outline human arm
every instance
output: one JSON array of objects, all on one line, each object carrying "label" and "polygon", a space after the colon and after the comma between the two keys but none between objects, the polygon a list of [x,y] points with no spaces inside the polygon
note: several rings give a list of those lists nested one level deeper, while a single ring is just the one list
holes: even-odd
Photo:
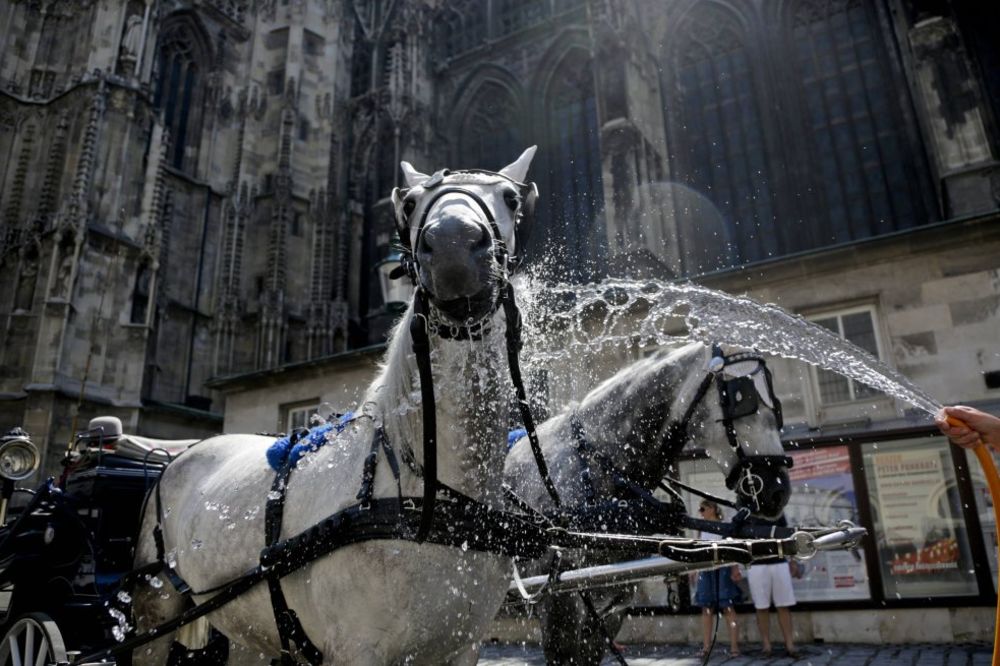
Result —
[{"label": "human arm", "polygon": [[939,411],[935,417],[935,421],[942,434],[948,437],[951,443],[964,448],[974,448],[980,441],[995,450],[1000,451],[1000,418],[974,408],[965,406],[948,406]]}]

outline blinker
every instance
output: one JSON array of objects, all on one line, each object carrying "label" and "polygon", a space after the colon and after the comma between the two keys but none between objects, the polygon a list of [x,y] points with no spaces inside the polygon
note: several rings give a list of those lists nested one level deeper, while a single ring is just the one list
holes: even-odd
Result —
[{"label": "blinker", "polygon": [[724,412],[728,417],[733,419],[756,414],[759,408],[757,391],[752,378],[744,376],[725,381],[722,393],[724,404]]}]

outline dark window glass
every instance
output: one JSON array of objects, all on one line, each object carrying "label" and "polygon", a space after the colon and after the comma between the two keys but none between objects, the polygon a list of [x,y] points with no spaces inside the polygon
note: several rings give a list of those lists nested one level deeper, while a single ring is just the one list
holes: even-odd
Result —
[{"label": "dark window glass", "polygon": [[665,41],[663,91],[672,182],[670,188],[682,271],[688,275],[863,239],[926,223],[933,213],[923,160],[915,145],[916,129],[906,110],[907,99],[895,81],[887,39],[879,24],[876,5],[858,0],[804,0],[791,4],[780,25],[764,29],[734,12],[753,10],[740,4],[731,12],[714,3],[695,3],[691,11],[675,20],[674,32]]},{"label": "dark window glass", "polygon": [[165,127],[170,133],[169,150],[167,156],[169,164],[178,169],[189,169],[193,167],[200,140],[202,95],[198,44],[186,29],[176,28],[165,32],[159,48],[157,85],[154,95],[154,105],[162,112]]},{"label": "dark window glass", "polygon": [[498,84],[484,84],[475,97],[463,119],[459,145],[458,166],[468,168],[484,168],[498,170],[515,159],[523,148],[518,127],[518,116],[516,103],[511,94]]},{"label": "dark window glass", "polygon": [[819,240],[833,243],[846,242],[917,225],[925,221],[920,203],[919,182],[913,167],[915,161],[906,149],[905,125],[895,107],[895,93],[871,7],[855,0],[824,3],[820,12],[814,3],[804,3],[793,15],[792,43],[803,95],[808,107],[806,130],[822,165],[821,205],[812,214],[826,217],[815,222],[828,230]]},{"label": "dark window glass", "polygon": [[695,232],[685,238],[686,273],[694,273],[767,258],[777,252],[774,218],[775,213],[761,119],[759,115],[750,68],[750,60],[737,28],[726,15],[711,11],[693,17],[676,49],[672,102],[666,110],[671,122],[674,170],[681,182],[693,190],[691,195],[678,202],[682,228]]},{"label": "dark window glass", "polygon": [[591,276],[602,269],[606,244],[603,228],[596,224],[596,219],[603,206],[603,199],[596,101],[590,62],[584,59],[567,61],[557,73],[548,96],[548,147],[546,151],[550,166],[550,206],[549,235],[564,248],[579,277]]}]

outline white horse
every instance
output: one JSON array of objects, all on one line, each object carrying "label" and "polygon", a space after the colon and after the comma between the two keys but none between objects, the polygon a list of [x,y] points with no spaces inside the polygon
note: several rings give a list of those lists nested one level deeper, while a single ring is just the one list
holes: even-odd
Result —
[{"label": "white horse", "polygon": [[[401,236],[413,250],[412,274],[428,295],[431,310],[422,324],[429,329],[437,415],[437,477],[439,481],[491,507],[500,508],[510,389],[504,339],[505,317],[496,305],[507,271],[500,241],[511,256],[518,252],[516,229],[526,193],[524,182],[535,148],[531,147],[499,173],[469,172],[422,174],[402,162],[407,188],[393,193]],[[505,596],[511,561],[503,555],[405,540],[373,540],[340,548],[285,577],[281,584],[289,606],[296,612],[308,637],[324,655],[323,663],[366,664],[442,664],[468,653],[488,627]],[[211,589],[254,567],[265,544],[264,508],[274,475],[264,458],[273,438],[248,435],[221,435],[198,444],[167,468],[160,481],[163,538],[168,561],[195,592]],[[396,457],[403,461],[399,489],[383,452],[374,479],[374,499],[422,495],[422,418],[418,369],[408,334],[415,307],[412,303],[392,335],[381,372],[364,395],[362,416],[322,447],[302,459],[288,481],[282,537],[296,534],[354,504],[377,423],[382,425]],[[279,656],[280,641],[266,584],[260,584],[207,617],[210,623],[231,640],[270,657]],[[137,626],[142,631],[178,615],[187,603],[162,576],[156,586],[140,584],[133,596]],[[154,501],[146,509],[135,565],[155,561],[157,552],[151,531],[157,520]],[[167,636],[134,652],[137,663],[163,663],[172,636]],[[475,340],[445,339],[438,332],[471,324],[483,325]],[[195,595],[196,604],[212,595]]]},{"label": "white horse", "polygon": [[[741,504],[763,517],[777,517],[787,502],[790,490],[786,459],[779,436],[780,404],[774,395],[768,372],[761,359],[740,353],[716,358],[718,352],[698,342],[673,350],[665,350],[625,368],[590,392],[579,404],[542,423],[538,429],[543,451],[564,507],[572,509],[584,506],[588,498],[603,500],[624,495],[614,484],[616,474],[650,490],[664,477],[688,438],[698,443],[717,464]],[[603,630],[576,593],[551,595],[541,603],[544,650],[549,663],[598,664],[607,648]],[[505,479],[518,495],[537,510],[550,511],[554,508],[533,465],[527,441],[523,438],[514,445],[505,465]],[[621,625],[622,612],[631,599],[635,587],[625,586],[613,592],[594,593],[595,606],[613,637]],[[583,552],[571,552],[565,557],[578,567],[587,563]],[[727,415],[732,417],[732,439],[725,425]],[[589,451],[579,449],[581,434]],[[614,469],[598,460],[610,461]]]}]

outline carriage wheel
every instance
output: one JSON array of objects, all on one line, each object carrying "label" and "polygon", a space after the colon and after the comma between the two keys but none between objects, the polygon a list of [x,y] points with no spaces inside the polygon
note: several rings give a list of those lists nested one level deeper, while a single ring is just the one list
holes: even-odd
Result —
[{"label": "carriage wheel", "polygon": [[14,623],[4,636],[0,645],[0,666],[48,666],[55,663],[68,661],[64,643],[60,632],[54,621],[48,616],[42,613],[33,612],[25,614]]}]

